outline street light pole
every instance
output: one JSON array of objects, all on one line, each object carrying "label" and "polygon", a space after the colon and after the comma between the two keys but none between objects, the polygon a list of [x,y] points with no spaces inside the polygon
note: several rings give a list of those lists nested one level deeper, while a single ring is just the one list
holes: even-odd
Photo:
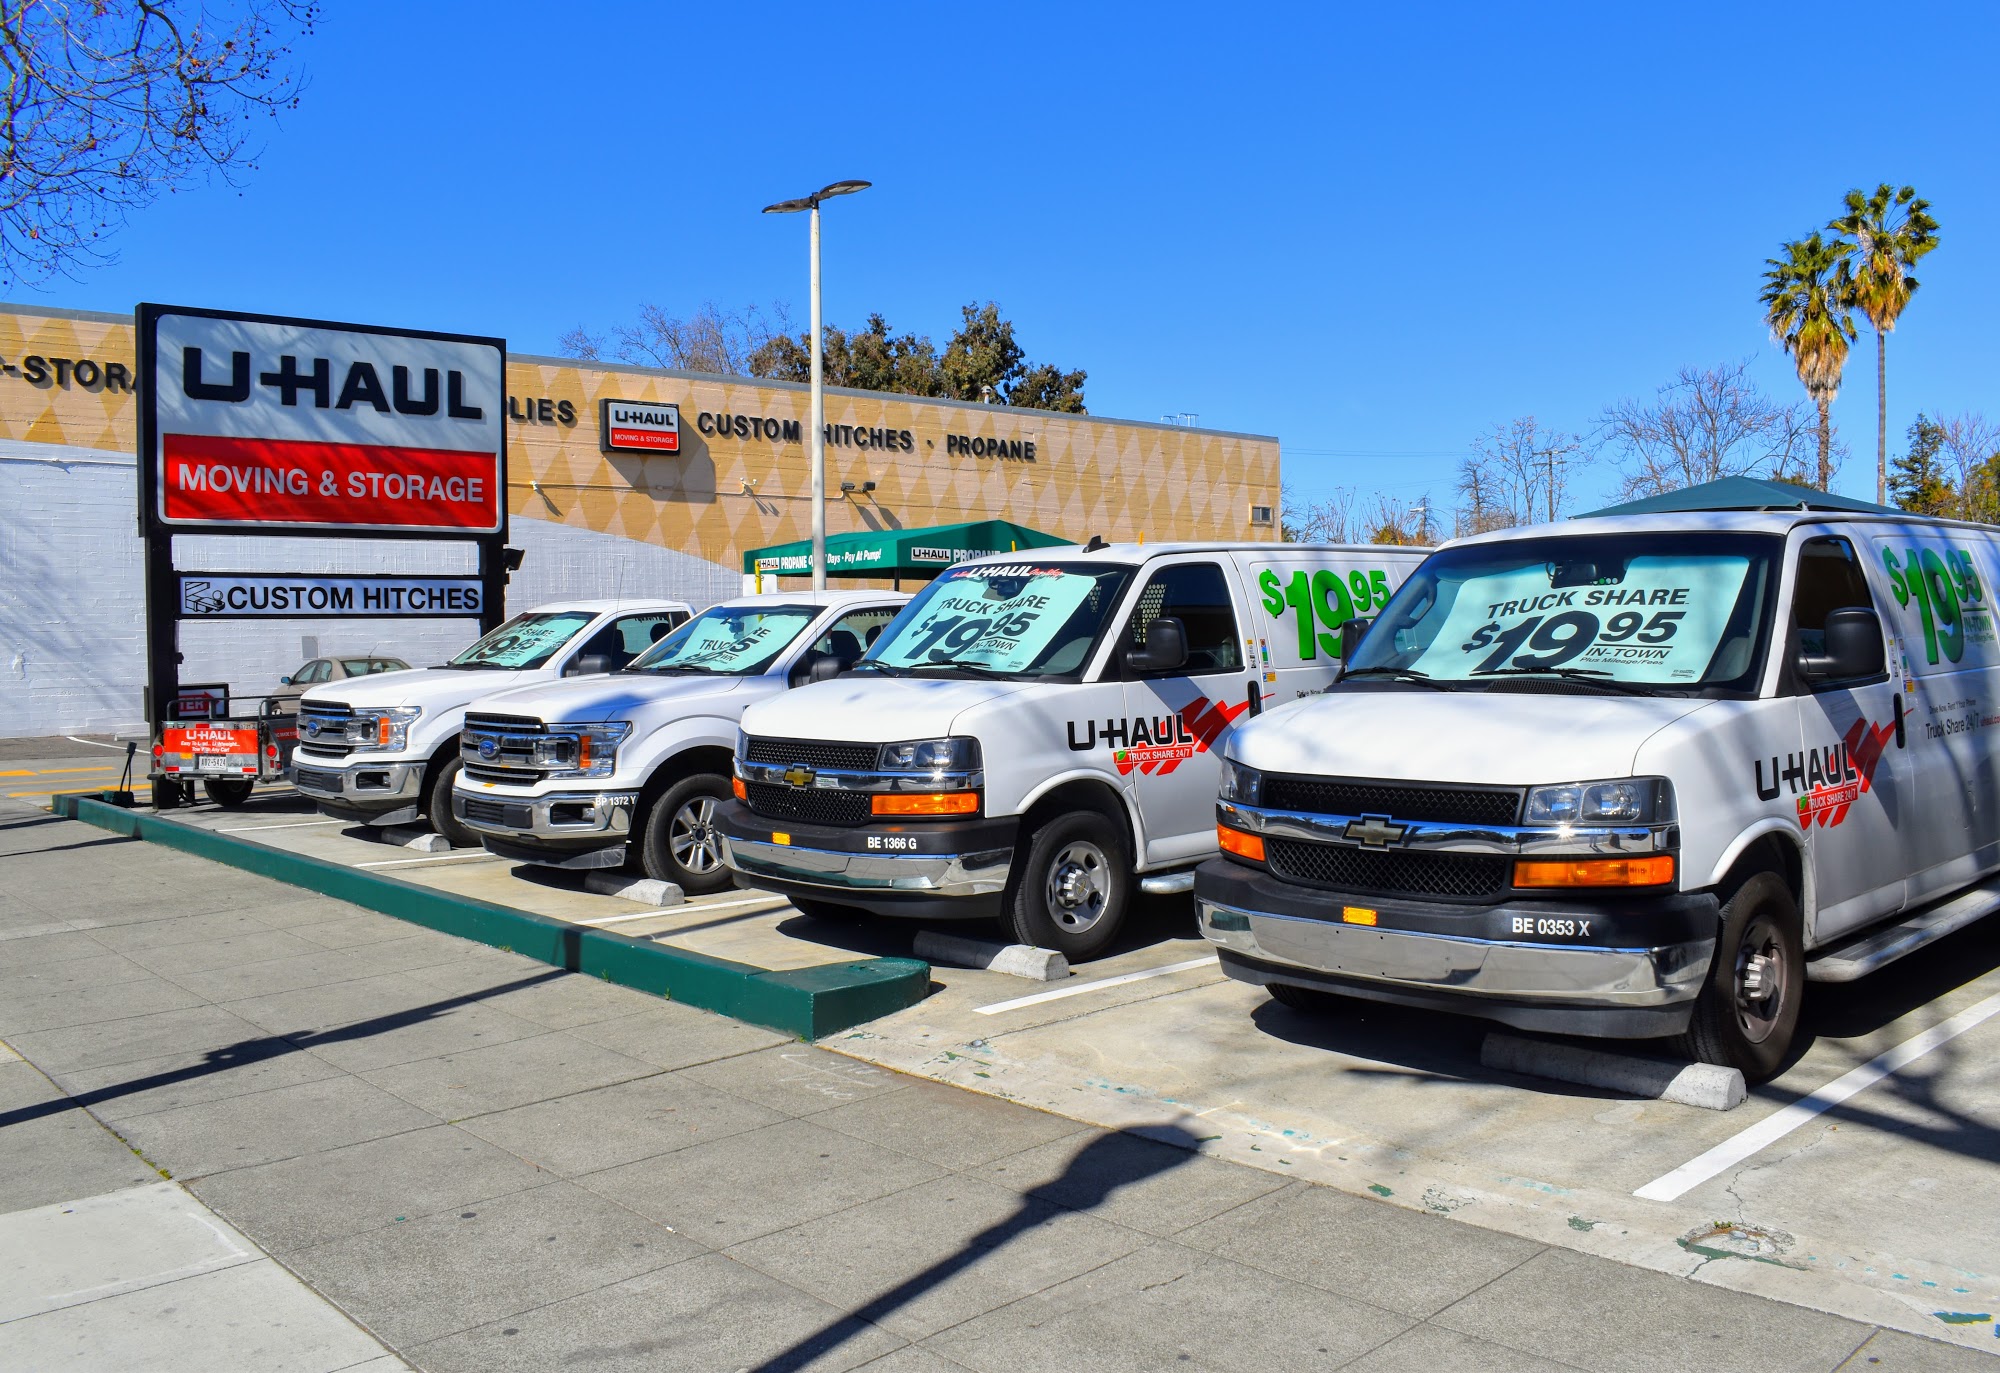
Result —
[{"label": "street light pole", "polygon": [[763,214],[809,211],[810,291],[811,563],[814,590],[825,590],[826,574],[824,369],[821,289],[820,204],[823,199],[867,189],[872,183],[855,179],[833,183],[807,197],[779,202],[764,208]]}]

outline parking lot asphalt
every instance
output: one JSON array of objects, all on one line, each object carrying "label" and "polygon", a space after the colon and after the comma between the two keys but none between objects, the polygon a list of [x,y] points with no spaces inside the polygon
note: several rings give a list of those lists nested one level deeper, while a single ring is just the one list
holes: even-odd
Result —
[{"label": "parking lot asphalt", "polygon": [[[131,1159],[169,1172],[238,1231],[418,1367],[546,1367],[572,1359],[633,1367],[1325,1367],[1650,1368],[1745,1357],[1776,1368],[1959,1368],[2000,1345],[1970,1271],[1921,1310],[1891,1289],[1799,1263],[1818,1243],[1724,1211],[1673,1252],[1682,1278],[1638,1251],[1703,1207],[1634,1201],[1625,1183],[1669,1155],[1677,1165],[1749,1122],[1467,1072],[1456,1027],[1370,1016],[1331,1026],[1305,1022],[1220,979],[1167,915],[1144,941],[1052,988],[945,968],[929,1002],[830,1041],[839,1055],[41,813],[20,797],[0,817],[0,1031],[40,1082],[0,1129],[0,1210],[11,1212],[159,1182]],[[1905,1099],[1822,1123],[1862,1132],[1846,1168],[1755,1180],[1748,1205],[1899,1212],[1909,1242],[1985,1242],[1991,1108],[1971,1031],[1950,1060],[1931,1064],[1928,1095],[1958,1114],[1944,1126]],[[578,918],[638,930],[753,927],[739,947],[786,938],[828,951],[905,936],[824,927],[737,893],[664,914],[559,890]],[[294,812],[280,792],[248,812],[189,811],[205,824],[395,857]],[[68,1179],[74,1145],[37,1132],[84,1130],[77,1106],[107,1129],[130,1177]],[[1423,1126],[1422,1150],[1346,1133],[1305,1133],[1287,1113],[1384,1120],[1383,1136]],[[1576,1156],[1601,1169],[1622,1149],[1631,1165],[1589,1193],[1538,1180]],[[1900,1028],[1878,1015],[1820,1029],[1851,1058]],[[1943,988],[1908,1014],[1934,1020],[1977,994],[1985,972]],[[1542,1166],[1473,1185],[1461,1174],[1511,1150]],[[413,869],[465,881],[478,856]],[[1851,1190],[1860,1165],[1901,1191]],[[1882,1316],[1844,1319],[1829,1290]],[[1883,1143],[1929,1152],[1918,1174]],[[1587,1204],[1616,1195],[1638,1221]],[[878,1064],[972,1085],[965,1093]],[[1765,1282],[1786,1304],[1739,1291]]]}]

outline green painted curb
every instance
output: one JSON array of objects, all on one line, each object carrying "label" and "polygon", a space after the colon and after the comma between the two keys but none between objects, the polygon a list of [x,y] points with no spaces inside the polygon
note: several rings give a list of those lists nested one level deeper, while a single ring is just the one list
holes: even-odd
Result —
[{"label": "green painted curb", "polygon": [[918,1003],[928,993],[930,965],[914,959],[870,958],[791,971],[774,971],[559,920],[302,855],[288,853],[80,794],[52,796],[50,809],[66,817],[294,885],[441,932],[476,941],[809,1040],[816,1039]]}]

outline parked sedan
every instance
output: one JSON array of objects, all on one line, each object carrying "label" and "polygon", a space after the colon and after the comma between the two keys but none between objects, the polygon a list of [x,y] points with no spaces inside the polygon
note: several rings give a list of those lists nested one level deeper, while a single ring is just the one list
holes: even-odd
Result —
[{"label": "parked sedan", "polygon": [[345,679],[408,669],[410,665],[401,659],[381,656],[358,656],[354,657],[322,657],[309,660],[292,674],[281,679],[281,685],[268,694],[273,704],[294,702],[310,687]]}]

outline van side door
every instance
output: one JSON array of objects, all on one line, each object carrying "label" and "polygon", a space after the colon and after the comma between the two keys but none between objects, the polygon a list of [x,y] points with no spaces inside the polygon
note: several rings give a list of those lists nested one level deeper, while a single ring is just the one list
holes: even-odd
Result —
[{"label": "van side door", "polygon": [[[1234,570],[1220,554],[1152,564],[1120,634],[1111,668],[1124,676],[1125,739],[1111,741],[1113,764],[1134,791],[1146,832],[1144,863],[1155,865],[1208,856],[1214,851],[1214,804],[1219,785],[1220,744],[1227,730],[1250,711],[1257,683],[1247,661],[1243,626],[1250,621]],[[1124,666],[1125,649],[1146,647],[1151,624],[1166,616],[1180,620],[1185,632],[1188,659],[1178,668],[1142,673]]]},{"label": "van side door", "polygon": [[1907,881],[1915,865],[1909,849],[1919,823],[1907,750],[1898,744],[1901,680],[1887,672],[1846,681],[1808,681],[1796,666],[1800,654],[1823,655],[1826,618],[1835,609],[1859,605],[1884,613],[1872,593],[1856,547],[1846,534],[1810,533],[1796,549],[1783,665],[1798,706],[1802,751],[1757,761],[1756,776],[1760,796],[1769,801],[1781,795],[1796,808],[1814,878],[1815,906],[1810,942],[1822,943],[1899,911],[1905,903]]},{"label": "van side door", "polygon": [[1252,664],[1262,688],[1264,709],[1325,692],[1339,670],[1340,627],[1351,619],[1370,618],[1380,611],[1418,561],[1406,555],[1375,557],[1362,553],[1275,550],[1245,555],[1254,630],[1246,629],[1246,641],[1254,632],[1256,661]]}]

